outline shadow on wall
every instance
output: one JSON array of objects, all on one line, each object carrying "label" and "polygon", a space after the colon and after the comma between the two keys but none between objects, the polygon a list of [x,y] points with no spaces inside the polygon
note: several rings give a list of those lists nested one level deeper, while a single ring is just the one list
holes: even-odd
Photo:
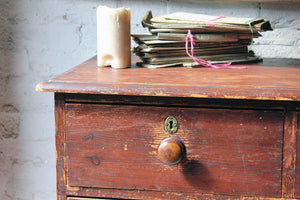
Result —
[{"label": "shadow on wall", "polygon": [[15,186],[14,182],[16,173],[13,169],[15,164],[17,163],[14,147],[19,134],[20,116],[20,112],[12,102],[12,92],[14,88],[13,82],[15,78],[11,71],[12,65],[12,54],[15,49],[14,34],[14,25],[13,18],[11,18],[11,11],[14,5],[14,1],[6,0],[0,0],[0,70],[0,141],[0,199],[7,200],[13,199],[13,193]]}]

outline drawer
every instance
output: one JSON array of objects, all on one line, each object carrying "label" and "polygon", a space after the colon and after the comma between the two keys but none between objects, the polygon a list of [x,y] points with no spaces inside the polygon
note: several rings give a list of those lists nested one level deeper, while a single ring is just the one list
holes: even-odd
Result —
[{"label": "drawer", "polygon": [[[109,200],[109,199],[104,199],[100,198],[102,199],[96,198],[98,199],[92,198],[84,198],[74,197],[70,197],[66,199],[69,200]],[[110,200],[113,200],[111,198]]]},{"label": "drawer", "polygon": [[[85,187],[149,190],[205,193],[214,194],[279,197],[281,196],[282,153],[283,139],[283,113],[279,111],[220,109],[188,108],[182,107],[165,107],[122,105],[78,104],[69,103],[65,105],[66,155],[66,174],[68,186]],[[162,141],[170,136],[183,143],[186,154],[179,164],[173,165],[164,164],[157,155],[157,151]],[[178,121],[176,133],[168,133],[164,127],[164,121],[169,116],[174,116]]]}]

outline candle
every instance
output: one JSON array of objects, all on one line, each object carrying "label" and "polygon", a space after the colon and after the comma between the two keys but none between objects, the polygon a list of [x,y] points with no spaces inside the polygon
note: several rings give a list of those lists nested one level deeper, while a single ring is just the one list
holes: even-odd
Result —
[{"label": "candle", "polygon": [[127,8],[110,8],[103,6],[99,6],[97,9],[97,63],[98,67],[110,66],[113,68],[123,68],[130,67],[131,63],[130,30],[130,16],[131,10]]}]

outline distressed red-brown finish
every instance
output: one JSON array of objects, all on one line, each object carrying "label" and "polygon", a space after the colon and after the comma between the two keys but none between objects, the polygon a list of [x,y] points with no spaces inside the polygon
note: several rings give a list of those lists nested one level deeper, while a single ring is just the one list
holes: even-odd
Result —
[{"label": "distressed red-brown finish", "polygon": [[294,195],[295,172],[296,150],[296,128],[295,130],[296,122],[296,112],[294,111],[287,111],[285,116],[284,131],[284,136],[283,157],[283,173],[282,192],[282,196],[288,198],[286,197],[292,198]]},{"label": "distressed red-brown finish", "polygon": [[45,83],[42,83],[36,87],[40,91],[50,91],[72,93],[109,94],[133,95],[156,96],[190,97],[209,98],[242,99],[285,100],[289,101],[300,100],[300,61],[295,61],[289,64],[267,62],[259,64],[247,64],[250,69],[233,69],[191,68],[179,67],[158,69],[136,68],[122,69],[100,68],[96,67],[96,58],[94,58]]},{"label": "distressed red-brown finish", "polygon": [[[70,197],[66,199],[69,200],[98,200],[100,199],[88,198],[84,198],[74,197]],[[101,197],[101,200],[110,200],[108,199],[102,199]]]},{"label": "distressed red-brown finish", "polygon": [[61,94],[55,94],[55,126],[56,124],[55,133],[56,131],[55,138],[56,138],[55,142],[56,148],[56,155],[57,183],[57,199],[60,200],[65,200],[66,198],[66,190],[65,163],[65,123],[64,125],[65,119],[64,120],[65,110],[65,105],[64,107],[65,101],[64,96]]},{"label": "distressed red-brown finish", "polygon": [[[170,199],[174,200],[189,199],[285,199],[300,198],[300,160],[297,156],[300,152],[300,60],[267,60],[263,63],[255,64],[247,64],[250,69],[220,69],[202,68],[194,69],[181,67],[161,69],[132,68],[119,70],[108,68],[97,68],[95,58],[82,64],[55,78],[37,85],[37,91],[55,91],[56,145],[57,167],[57,200],[91,200],[107,198],[126,199]],[[169,137],[177,137],[184,143],[186,156],[176,165],[166,165],[158,158],[157,150],[161,141]],[[176,133],[170,134],[165,131],[163,125],[166,116],[175,116],[180,126]]]},{"label": "distressed red-brown finish", "polygon": [[297,137],[296,147],[296,151],[298,156],[296,160],[296,172],[295,170],[296,176],[294,188],[295,192],[295,198],[300,198],[300,157],[299,159],[300,151],[300,112],[297,112],[296,125],[295,123],[294,129],[298,130],[297,131],[296,133],[297,133],[296,137]]},{"label": "distressed red-brown finish", "polygon": [[[75,186],[149,190],[210,193],[251,196],[255,195],[275,197],[281,197],[281,166],[282,150],[283,116],[282,112],[270,111],[225,110],[221,109],[170,108],[160,107],[80,104],[66,104],[66,140],[67,176],[68,186]],[[169,166],[162,163],[157,156],[157,150],[161,141],[170,136],[178,137],[185,144],[187,153],[186,159],[181,161],[179,165]],[[179,125],[179,129],[176,134],[165,133],[163,125],[164,119],[169,116],[173,116],[177,118]]]}]

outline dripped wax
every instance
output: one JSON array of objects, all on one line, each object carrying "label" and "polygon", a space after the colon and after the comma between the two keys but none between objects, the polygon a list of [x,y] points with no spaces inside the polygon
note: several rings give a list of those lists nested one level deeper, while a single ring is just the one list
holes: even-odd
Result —
[{"label": "dripped wax", "polygon": [[113,68],[125,68],[131,66],[131,58],[130,35],[130,20],[131,10],[127,8],[111,8],[104,6],[99,6],[97,9],[97,65],[100,67],[110,66]]}]

